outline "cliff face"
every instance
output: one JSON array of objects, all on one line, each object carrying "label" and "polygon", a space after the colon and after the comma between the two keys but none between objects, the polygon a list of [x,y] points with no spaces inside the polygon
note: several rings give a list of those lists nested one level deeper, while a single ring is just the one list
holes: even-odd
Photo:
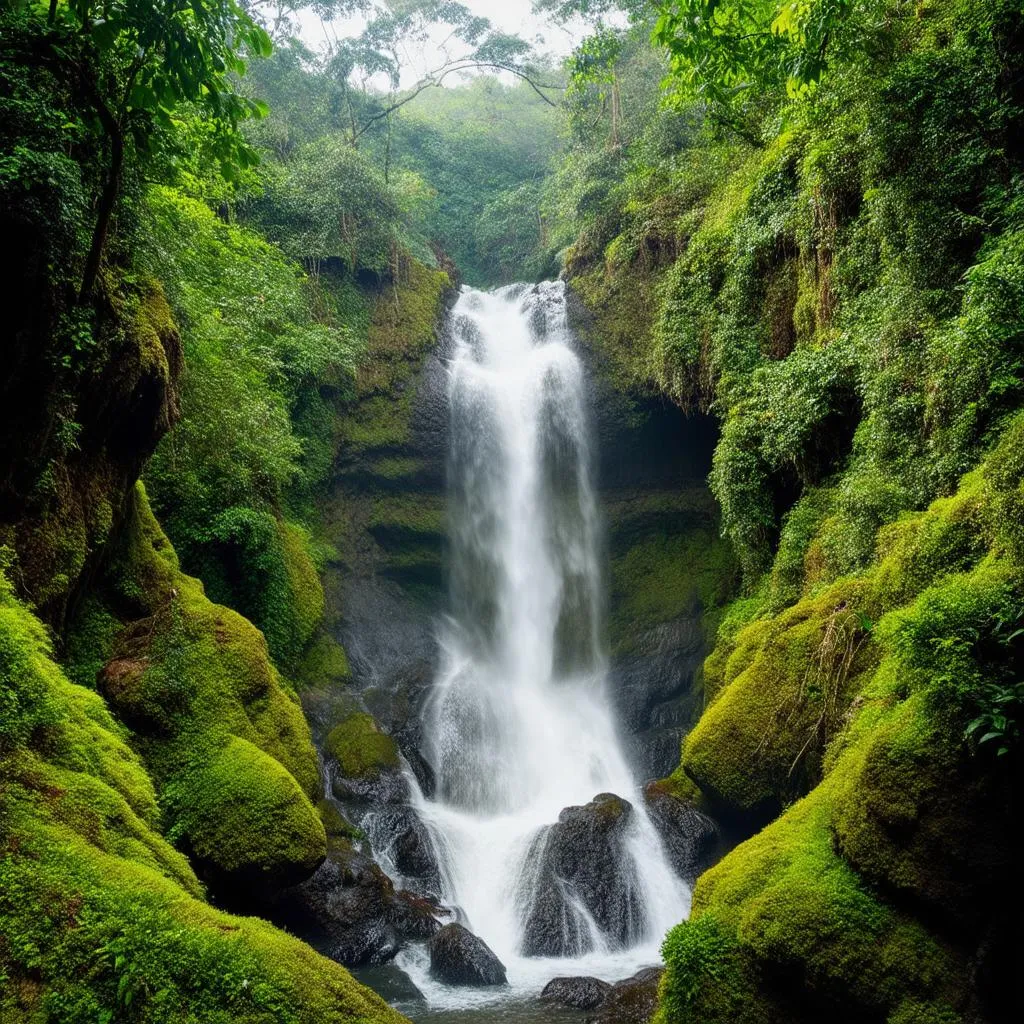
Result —
[{"label": "cliff face", "polygon": [[575,292],[570,292],[570,319],[575,343],[587,366],[596,431],[597,481],[608,549],[608,640],[611,663],[610,691],[633,763],[641,779],[661,778],[676,766],[680,742],[698,718],[704,703],[702,664],[710,649],[723,607],[731,599],[739,585],[738,566],[728,543],[720,537],[719,510],[706,482],[718,431],[713,419],[701,413],[688,415],[654,389],[642,387],[617,372],[616,355],[601,309],[590,310]]},{"label": "cliff face", "polygon": [[334,551],[323,578],[327,602],[325,630],[329,640],[339,643],[346,655],[342,689],[330,687],[330,678],[312,679],[305,700],[314,726],[323,736],[355,707],[374,716],[398,741],[425,788],[430,789],[429,769],[421,753],[419,710],[437,665],[434,620],[444,606],[443,566],[445,461],[447,452],[447,377],[441,362],[446,342],[439,334],[442,313],[452,291],[447,273],[416,266],[405,281],[381,294],[372,308],[367,351],[357,374],[355,393],[336,423],[340,455],[329,490],[320,507],[325,536]]}]

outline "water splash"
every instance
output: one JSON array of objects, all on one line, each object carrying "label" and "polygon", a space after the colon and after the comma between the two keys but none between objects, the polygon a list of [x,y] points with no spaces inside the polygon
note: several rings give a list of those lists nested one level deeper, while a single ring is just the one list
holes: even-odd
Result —
[{"label": "water splash", "polygon": [[[590,973],[615,979],[657,959],[660,940],[689,910],[689,891],[671,870],[622,751],[606,695],[607,660],[601,644],[602,598],[600,525],[592,482],[591,426],[586,405],[583,370],[569,343],[563,285],[553,282],[531,287],[518,285],[487,293],[464,289],[452,314],[456,346],[450,370],[451,443],[449,473],[452,614],[443,631],[441,671],[426,713],[431,759],[437,778],[436,800],[414,797],[418,813],[436,838],[446,899],[505,962],[512,992],[535,992],[555,974]],[[568,958],[523,957],[523,929],[540,880],[538,874],[551,827],[565,807],[586,804],[601,792],[616,793],[635,807],[620,848],[626,940],[602,929],[577,892],[562,891],[562,948]],[[434,1006],[471,1005],[510,994],[483,990],[450,990],[429,980],[423,950],[409,950],[399,960]]]}]

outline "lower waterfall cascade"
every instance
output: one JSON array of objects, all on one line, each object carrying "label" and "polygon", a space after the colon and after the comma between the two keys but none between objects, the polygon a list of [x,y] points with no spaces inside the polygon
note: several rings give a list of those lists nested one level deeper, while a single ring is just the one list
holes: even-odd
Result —
[{"label": "lower waterfall cascade", "polygon": [[498,989],[450,988],[429,976],[429,956],[422,946],[404,949],[397,959],[433,1008],[454,1009],[536,994],[553,976],[592,974],[613,982],[657,961],[663,934],[689,913],[690,890],[673,872],[617,736],[606,692],[607,663],[602,641],[602,534],[592,478],[592,447],[583,368],[570,343],[563,284],[548,282],[533,286],[513,285],[487,293],[464,287],[451,313],[454,347],[449,370],[450,431],[448,511],[450,546],[450,614],[440,627],[441,665],[423,718],[437,787],[429,800],[410,776],[414,806],[432,838],[440,870],[443,901],[457,919],[486,942],[506,966],[509,985]]}]

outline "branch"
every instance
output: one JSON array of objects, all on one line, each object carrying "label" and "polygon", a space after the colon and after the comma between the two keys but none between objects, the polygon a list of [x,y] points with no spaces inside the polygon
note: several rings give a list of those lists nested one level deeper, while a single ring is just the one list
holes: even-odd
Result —
[{"label": "branch", "polygon": [[477,68],[487,68],[509,72],[526,82],[541,99],[550,106],[557,108],[558,104],[543,93],[541,89],[563,90],[565,86],[535,82],[528,74],[512,66],[495,62],[471,60],[467,58],[431,77],[418,83],[410,92],[381,111],[367,119],[353,136],[353,141],[359,138],[375,123],[386,118],[395,111],[410,102],[427,89],[441,86],[445,78],[452,73]]}]

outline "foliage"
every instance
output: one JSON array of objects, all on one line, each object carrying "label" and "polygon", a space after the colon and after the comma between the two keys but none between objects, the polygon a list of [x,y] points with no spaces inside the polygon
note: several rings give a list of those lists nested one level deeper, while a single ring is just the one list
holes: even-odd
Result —
[{"label": "foliage", "polygon": [[308,536],[285,519],[284,508],[291,494],[302,496],[320,486],[326,466],[318,448],[331,445],[330,426],[314,411],[349,388],[359,343],[297,266],[250,229],[222,223],[204,205],[163,187],[150,191],[148,261],[164,275],[182,330],[188,370],[182,391],[182,424],[163,442],[146,474],[155,503],[187,567],[202,574],[214,598],[237,606],[264,628],[276,658],[293,665],[316,626],[322,601]]}]

